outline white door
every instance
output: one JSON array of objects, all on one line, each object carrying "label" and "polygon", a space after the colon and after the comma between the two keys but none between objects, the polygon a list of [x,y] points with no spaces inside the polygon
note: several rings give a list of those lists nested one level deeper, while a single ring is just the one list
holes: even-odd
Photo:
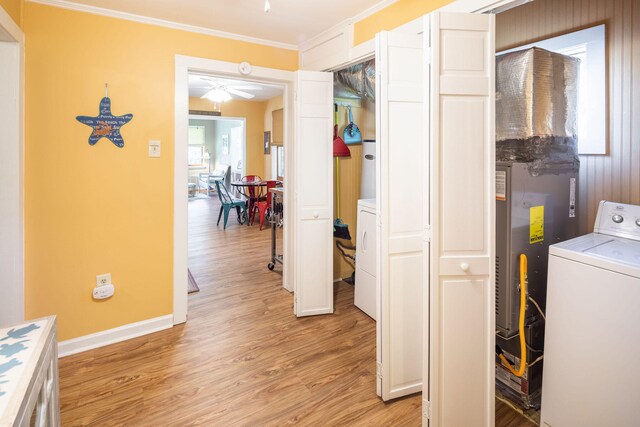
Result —
[{"label": "white door", "polygon": [[296,241],[294,295],[294,311],[297,316],[304,316],[333,313],[333,165],[333,73],[297,71],[295,81],[295,140],[294,145],[295,167],[293,180],[296,209],[294,231]]},{"label": "white door", "polygon": [[[0,103],[0,127],[2,134],[0,141],[0,325],[7,325],[24,321],[24,222],[23,181],[24,177],[21,106],[22,102],[20,85],[21,63],[21,49],[18,43],[0,41]],[[0,33],[5,30],[0,23]]]},{"label": "white door", "polygon": [[495,320],[494,247],[495,212],[494,183],[495,158],[494,153],[494,80],[495,58],[493,15],[434,13],[431,17],[431,216],[433,235],[431,246],[431,273],[425,276],[425,282],[430,284],[430,291],[424,300],[430,307],[428,343],[429,358],[424,367],[430,381],[424,421],[427,426],[430,411],[432,426],[494,426],[494,324]]},{"label": "white door", "polygon": [[379,252],[377,262],[378,294],[377,336],[378,382],[377,391],[384,401],[422,391],[422,273],[425,268],[423,254],[424,239],[423,198],[427,192],[422,179],[429,167],[422,159],[428,140],[425,128],[429,117],[423,107],[424,91],[423,47],[421,35],[383,32],[376,36],[376,60],[377,80],[376,84],[377,154],[376,158],[378,174],[377,199]]}]

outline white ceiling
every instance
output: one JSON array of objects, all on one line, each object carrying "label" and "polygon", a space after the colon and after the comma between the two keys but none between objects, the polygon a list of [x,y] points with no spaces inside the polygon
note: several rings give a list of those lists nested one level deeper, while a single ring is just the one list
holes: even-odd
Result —
[{"label": "white ceiling", "polygon": [[215,77],[211,76],[201,76],[207,79],[203,80],[200,75],[194,74],[189,74],[189,97],[201,97],[214,86],[223,86],[249,93],[255,96],[253,99],[246,99],[240,96],[230,93],[231,97],[235,100],[250,101],[256,101],[261,102],[283,94],[283,88],[279,86],[260,83],[256,83]]},{"label": "white ceiling", "polygon": [[381,0],[270,0],[271,8],[270,13],[264,13],[265,0],[90,0],[72,0],[71,3],[91,6],[184,24],[287,44],[296,46],[347,19],[351,18],[381,2]]}]

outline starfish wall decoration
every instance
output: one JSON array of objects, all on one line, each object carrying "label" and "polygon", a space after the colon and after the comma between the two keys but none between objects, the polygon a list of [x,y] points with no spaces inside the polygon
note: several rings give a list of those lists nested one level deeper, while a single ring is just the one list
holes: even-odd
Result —
[{"label": "starfish wall decoration", "polygon": [[104,137],[108,139],[119,148],[124,147],[124,141],[119,129],[133,118],[133,114],[127,114],[120,116],[114,116],[111,112],[111,99],[106,95],[101,101],[99,115],[95,117],[87,116],[77,116],[76,119],[80,122],[93,128],[93,132],[90,136],[88,141],[90,145],[95,145],[100,139]]}]

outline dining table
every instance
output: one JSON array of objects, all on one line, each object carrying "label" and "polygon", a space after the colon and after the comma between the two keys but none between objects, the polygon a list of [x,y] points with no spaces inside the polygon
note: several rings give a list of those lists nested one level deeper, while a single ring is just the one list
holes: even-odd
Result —
[{"label": "dining table", "polygon": [[[252,197],[258,197],[264,196],[262,188],[267,186],[267,180],[256,180],[254,181],[239,181],[231,182],[231,186],[236,189],[237,192],[248,199]],[[254,189],[253,196],[251,194],[251,189]]]},{"label": "dining table", "polygon": [[246,208],[247,226],[250,226],[250,217],[253,206],[256,202],[265,198],[265,189],[267,185],[267,180],[256,180],[252,181],[234,181],[229,184],[241,195],[246,198]]}]

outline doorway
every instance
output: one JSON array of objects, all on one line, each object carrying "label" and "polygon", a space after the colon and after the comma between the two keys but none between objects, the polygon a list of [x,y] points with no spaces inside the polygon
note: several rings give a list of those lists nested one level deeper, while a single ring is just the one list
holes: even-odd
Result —
[{"label": "doorway", "polygon": [[[202,108],[193,108],[189,98],[189,74],[205,75],[212,79],[231,79],[235,82],[233,88],[243,92],[248,91],[235,85],[250,85],[277,86],[282,94],[282,103],[285,113],[283,119],[283,145],[288,146],[291,105],[291,89],[293,82],[293,73],[286,71],[255,67],[251,71],[250,75],[242,75],[238,70],[238,65],[226,62],[176,55],[175,141],[174,232],[174,324],[186,322],[187,312],[188,267],[188,206],[189,200],[187,191],[189,180],[188,157],[189,110],[202,110]],[[234,168],[236,174],[241,176],[246,173],[252,173],[251,165],[261,171],[266,170],[265,165],[272,164],[271,158],[259,160],[252,158],[252,152],[259,152],[265,157],[265,149],[262,139],[256,142],[247,135],[248,147],[244,149],[246,161],[229,166]],[[283,287],[289,291],[291,271],[286,258],[288,253],[288,223],[291,217],[288,213],[288,189],[284,186],[284,203],[283,252],[285,256],[282,279]],[[292,150],[284,150],[284,176],[288,176],[288,165]],[[247,133],[251,133],[251,125],[247,122],[245,128]],[[252,144],[257,144],[260,151],[256,151]],[[240,117],[240,114],[232,113],[232,117]],[[263,123],[258,127],[262,134]],[[226,114],[222,105],[222,114]],[[231,136],[229,131],[229,145]]]}]

